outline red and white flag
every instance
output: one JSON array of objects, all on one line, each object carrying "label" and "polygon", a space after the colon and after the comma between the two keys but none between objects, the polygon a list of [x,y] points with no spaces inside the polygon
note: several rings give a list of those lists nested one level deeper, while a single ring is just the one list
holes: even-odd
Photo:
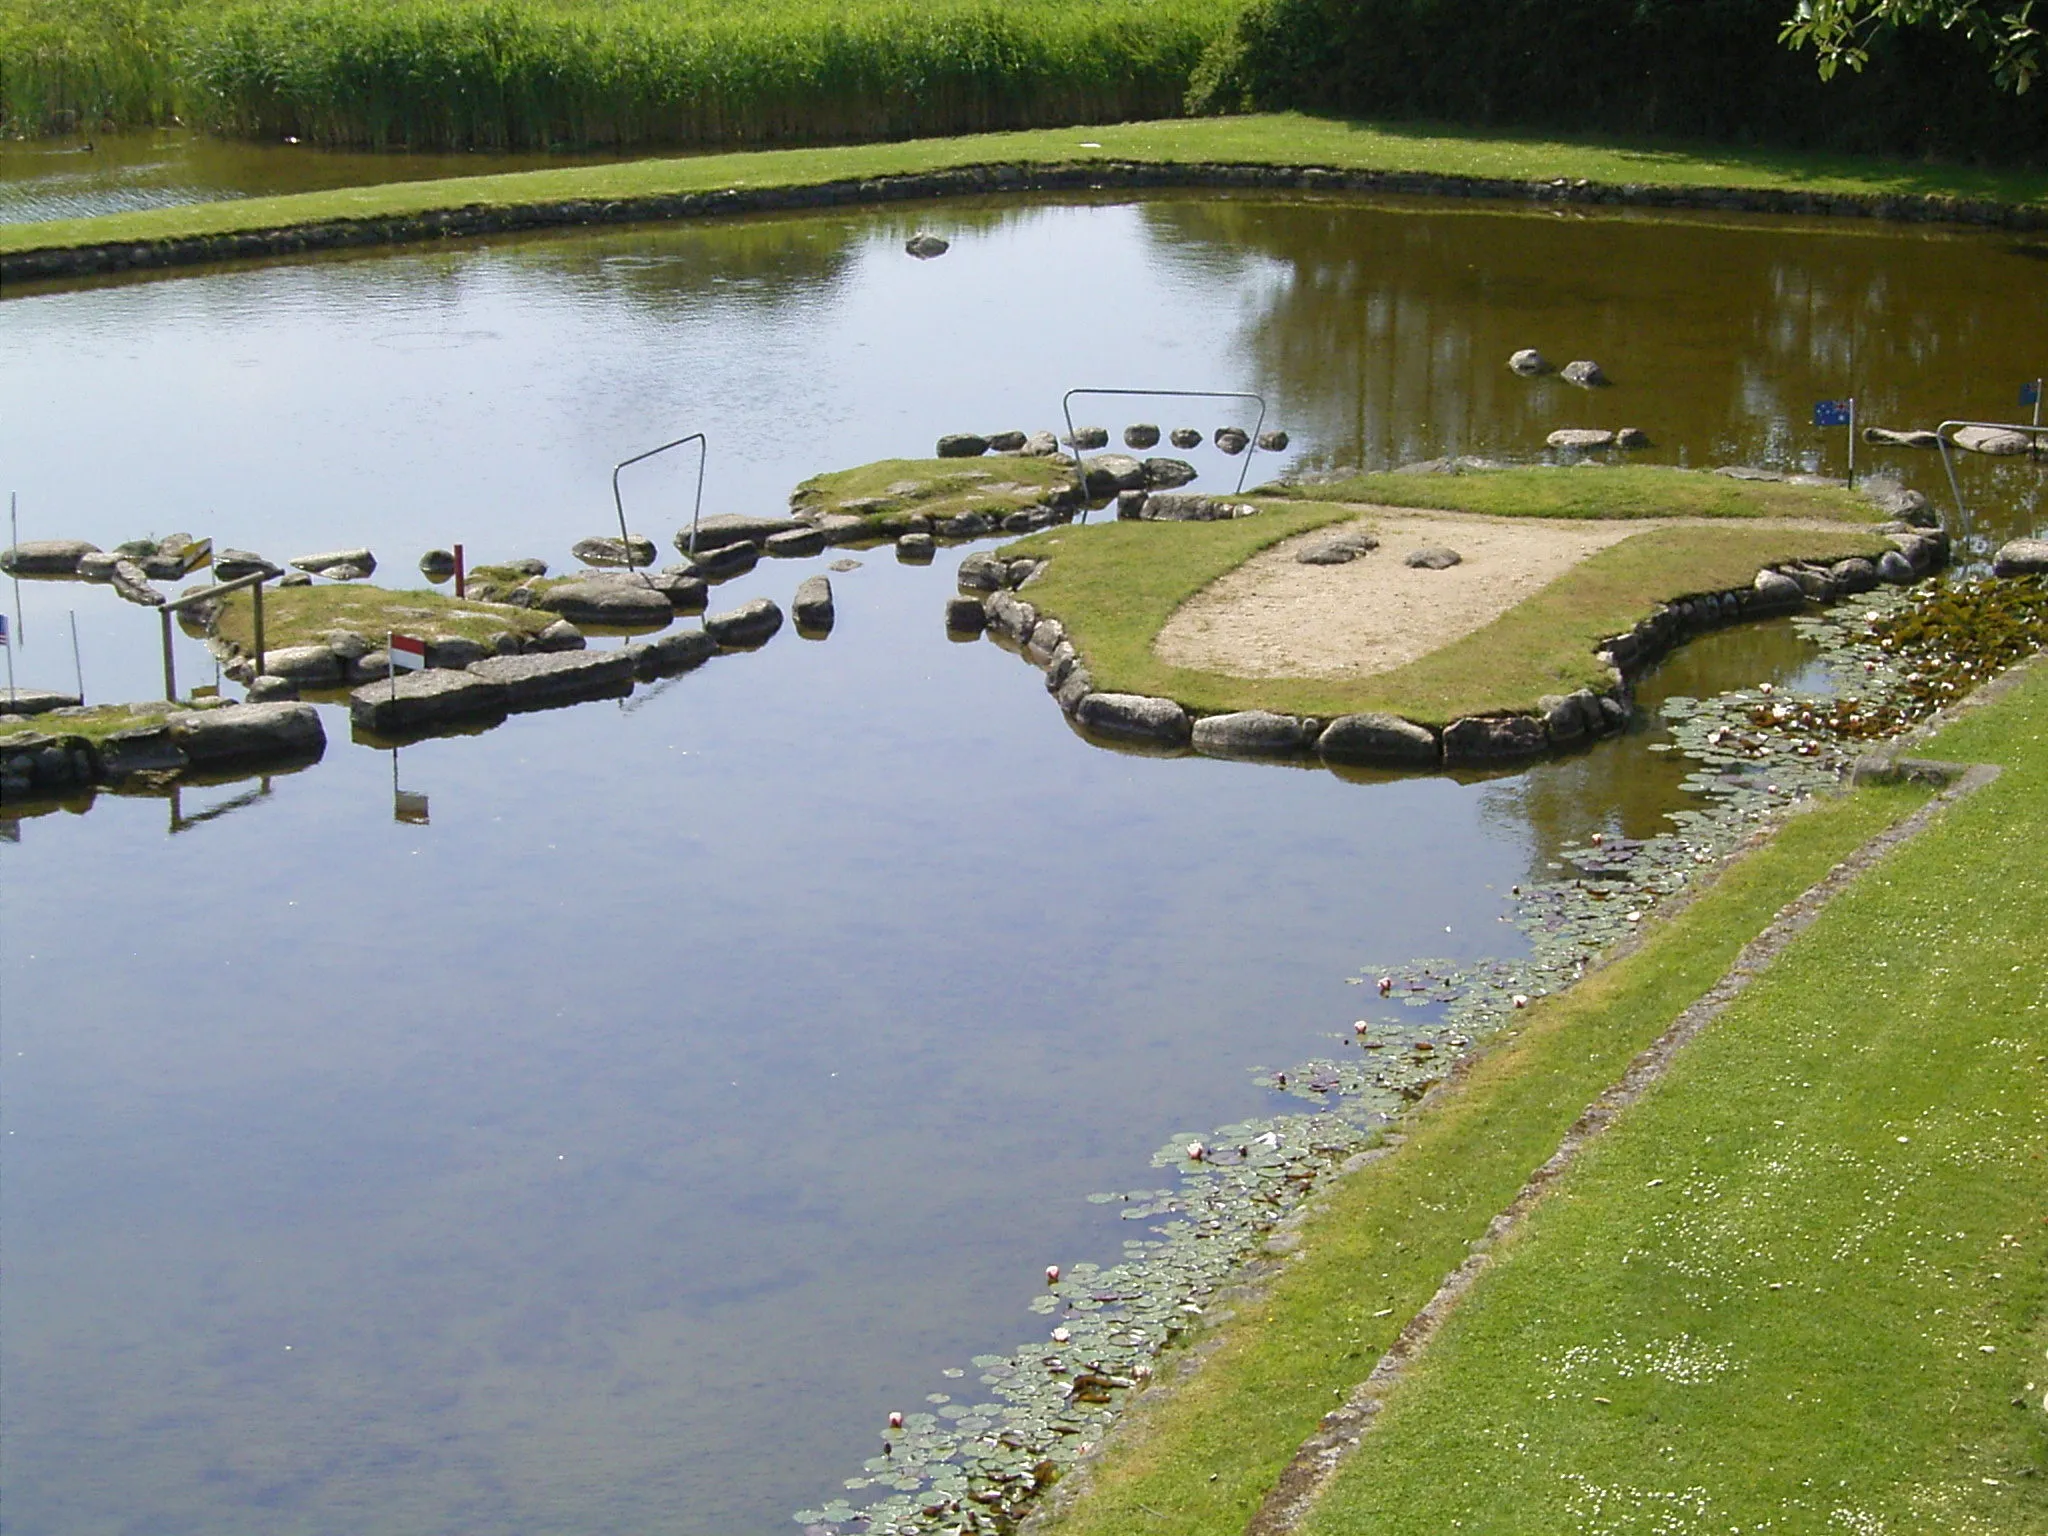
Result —
[{"label": "red and white flag", "polygon": [[395,633],[389,635],[388,653],[392,670],[419,670],[426,666],[427,643],[422,639]]}]

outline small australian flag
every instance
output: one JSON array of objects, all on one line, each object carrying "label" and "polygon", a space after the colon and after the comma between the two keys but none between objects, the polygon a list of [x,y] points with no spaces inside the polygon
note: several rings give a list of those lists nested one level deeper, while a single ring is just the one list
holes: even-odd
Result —
[{"label": "small australian flag", "polygon": [[1817,427],[1845,427],[1850,424],[1851,404],[1850,400],[1824,400],[1816,403],[1813,414],[1813,424]]}]

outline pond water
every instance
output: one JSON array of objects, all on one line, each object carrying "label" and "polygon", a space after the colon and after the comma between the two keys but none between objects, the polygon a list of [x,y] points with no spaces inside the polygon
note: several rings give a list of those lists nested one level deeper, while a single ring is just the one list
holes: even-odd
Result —
[{"label": "pond water", "polygon": [[175,127],[147,132],[26,140],[0,140],[0,224],[83,217],[199,202],[453,176],[477,175],[616,160],[618,156],[454,153],[430,154],[355,152],[273,142],[264,143],[216,139]]},{"label": "pond water", "polygon": [[[950,644],[939,622],[957,553],[916,569],[880,549],[837,577],[839,629],[821,644],[790,635],[649,691],[387,753],[356,745],[331,707],[326,759],[298,774],[28,817],[0,845],[0,1036],[9,1280],[0,1295],[0,1466],[14,1532],[775,1532],[857,1470],[886,1414],[948,1387],[940,1372],[1037,1332],[1026,1307],[1046,1263],[1113,1258],[1128,1231],[1084,1196],[1156,1181],[1148,1158],[1168,1135],[1266,1111],[1249,1071],[1321,1054],[1360,1008],[1348,978],[1389,959],[1519,952],[1500,894],[1594,827],[1649,834],[1682,794],[1648,727],[1578,758],[1483,781],[1376,778],[1100,752],[1069,732],[1032,671],[990,643]],[[463,540],[473,561],[565,550],[609,521],[609,466],[684,430],[711,435],[707,511],[774,511],[806,474],[928,447],[943,430],[1049,426],[1074,385],[1259,388],[1295,444],[1272,468],[1387,463],[1455,450],[1529,456],[1558,424],[1644,425],[1665,461],[1838,465],[1842,443],[1804,426],[1813,399],[1856,391],[1875,422],[2001,413],[2048,325],[2039,260],[1994,237],[1243,198],[1163,199],[955,206],[502,241],[29,293],[0,305],[0,416],[24,537],[190,531],[278,555],[367,542],[401,582],[422,548]],[[96,587],[23,584],[21,684],[67,684],[74,613],[88,694],[114,700],[160,689],[156,621]],[[1780,624],[1715,636],[1676,657],[1645,696],[1807,675],[1812,655]],[[2041,522],[2039,470],[1973,462],[1965,486],[1983,539]],[[687,515],[689,468],[661,463],[627,481],[633,524],[664,540]],[[1505,374],[1509,351],[1598,357],[1619,382],[1597,397]],[[788,594],[824,561],[765,562],[714,600]],[[939,262],[909,261],[900,242],[921,225],[956,242]],[[392,819],[393,780],[431,799],[430,825]],[[1236,465],[1202,449],[1203,485],[1234,480]],[[181,676],[211,675],[202,650],[181,640]],[[1938,463],[1893,456],[1932,495]]]}]

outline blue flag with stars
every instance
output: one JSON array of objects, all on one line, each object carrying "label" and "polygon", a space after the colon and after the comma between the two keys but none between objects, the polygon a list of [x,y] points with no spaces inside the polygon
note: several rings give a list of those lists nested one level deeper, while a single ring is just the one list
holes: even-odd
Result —
[{"label": "blue flag with stars", "polygon": [[1813,424],[1817,427],[1849,426],[1850,422],[1851,402],[1847,400],[1825,400],[1816,403],[1813,414]]}]

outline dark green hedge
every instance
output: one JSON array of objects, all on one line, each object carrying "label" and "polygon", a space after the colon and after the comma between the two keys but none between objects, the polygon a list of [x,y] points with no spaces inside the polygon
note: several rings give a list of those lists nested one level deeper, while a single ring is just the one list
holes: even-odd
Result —
[{"label": "dark green hedge", "polygon": [[1987,57],[1959,37],[1929,30],[1880,37],[1867,70],[1821,82],[1812,53],[1789,51],[1776,38],[1794,0],[1254,0],[1231,35],[1213,46],[1198,73],[1189,104],[1197,110],[1302,108],[1385,119],[1424,118],[1470,125],[1604,132],[2015,165],[2048,163],[2048,88],[2016,97],[1993,86]]}]

